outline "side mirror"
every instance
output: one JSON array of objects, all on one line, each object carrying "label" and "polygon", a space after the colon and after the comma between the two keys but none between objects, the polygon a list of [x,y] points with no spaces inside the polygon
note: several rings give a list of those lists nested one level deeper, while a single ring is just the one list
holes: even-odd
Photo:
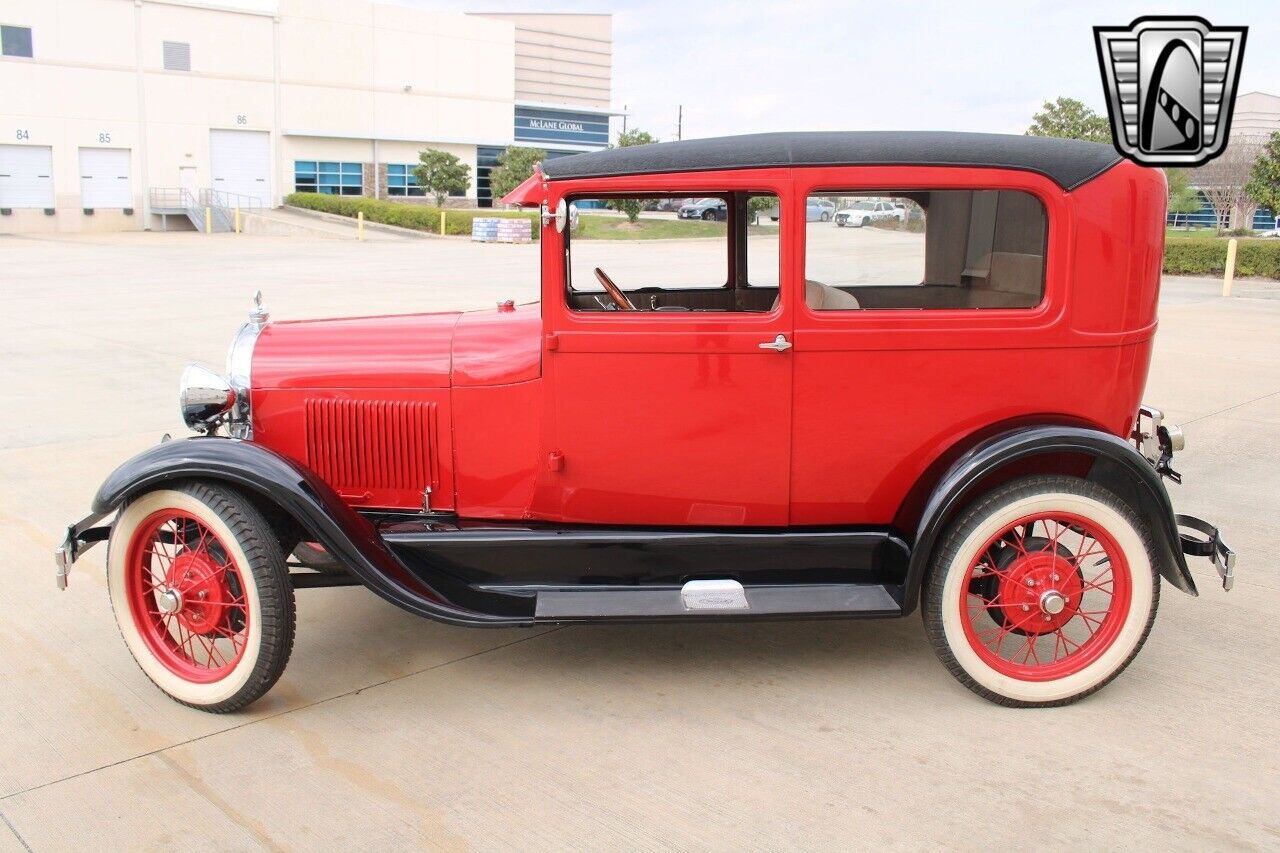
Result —
[{"label": "side mirror", "polygon": [[562,198],[557,204],[554,214],[550,212],[547,206],[544,203],[541,208],[541,223],[544,227],[554,221],[556,232],[562,234],[569,220],[569,212],[567,202]]}]

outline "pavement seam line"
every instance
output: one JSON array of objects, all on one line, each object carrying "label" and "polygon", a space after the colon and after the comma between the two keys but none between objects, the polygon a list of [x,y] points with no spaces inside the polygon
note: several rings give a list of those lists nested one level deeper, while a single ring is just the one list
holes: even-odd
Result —
[{"label": "pavement seam line", "polygon": [[[246,721],[237,725],[138,754],[14,792],[0,798],[1,803],[16,797],[108,769],[153,756],[175,749],[314,707],[339,699],[358,694],[457,663],[495,652],[558,632],[567,626],[556,626],[529,637],[525,637],[436,664],[408,673],[353,689],[292,708]],[[14,829],[6,817],[4,822]]]},{"label": "pavement seam line", "polygon": [[1217,411],[1205,414],[1184,422],[1186,424],[1194,423],[1209,418],[1214,417],[1275,396],[1280,395],[1280,391],[1274,391],[1246,401],[1226,407]]},{"label": "pavement seam line", "polygon": [[4,812],[0,809],[0,819],[8,828],[16,839],[28,853],[34,853],[33,849]]}]

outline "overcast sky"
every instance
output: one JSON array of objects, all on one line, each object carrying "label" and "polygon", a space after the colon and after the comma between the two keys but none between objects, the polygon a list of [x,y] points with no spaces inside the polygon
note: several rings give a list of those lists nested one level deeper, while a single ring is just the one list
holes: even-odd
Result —
[{"label": "overcast sky", "polygon": [[1128,24],[1137,16],[1153,14],[1199,14],[1220,25],[1249,25],[1240,91],[1260,90],[1280,94],[1280,2],[1056,2],[973,3],[810,0],[762,2],[717,0],[397,0],[414,5],[472,11],[562,11],[613,12],[614,31],[614,105],[628,107],[632,123],[664,139],[675,139],[677,105],[684,104],[684,138],[770,130],[858,129],[937,129],[1022,133],[1041,102],[1062,95],[1074,96],[1100,111],[1105,109],[1091,26]]}]

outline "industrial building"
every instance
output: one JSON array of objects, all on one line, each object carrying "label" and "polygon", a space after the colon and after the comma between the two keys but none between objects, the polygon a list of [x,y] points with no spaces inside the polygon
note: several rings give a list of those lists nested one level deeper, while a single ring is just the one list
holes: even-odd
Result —
[{"label": "industrial building", "polygon": [[452,151],[472,168],[472,186],[458,204],[489,205],[487,173],[501,151],[513,143],[546,149],[551,157],[607,146],[611,115],[612,21],[608,14],[464,14],[358,0],[245,0],[234,6],[172,0],[5,0],[0,15],[0,233],[140,229],[156,225],[153,207],[166,209],[216,193],[221,201],[243,208],[276,206],[294,190],[408,199],[422,195],[411,172],[423,148]]}]

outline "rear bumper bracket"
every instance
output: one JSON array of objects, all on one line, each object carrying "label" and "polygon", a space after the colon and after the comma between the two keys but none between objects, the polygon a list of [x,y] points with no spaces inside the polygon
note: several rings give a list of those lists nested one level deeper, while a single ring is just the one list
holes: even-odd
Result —
[{"label": "rear bumper bracket", "polygon": [[[1184,554],[1191,556],[1209,557],[1221,577],[1224,590],[1230,591],[1234,585],[1235,575],[1236,553],[1223,541],[1219,529],[1208,522],[1193,516],[1180,514],[1175,517],[1178,524],[1182,550]],[[1184,532],[1183,527],[1202,535],[1198,536]]]}]

